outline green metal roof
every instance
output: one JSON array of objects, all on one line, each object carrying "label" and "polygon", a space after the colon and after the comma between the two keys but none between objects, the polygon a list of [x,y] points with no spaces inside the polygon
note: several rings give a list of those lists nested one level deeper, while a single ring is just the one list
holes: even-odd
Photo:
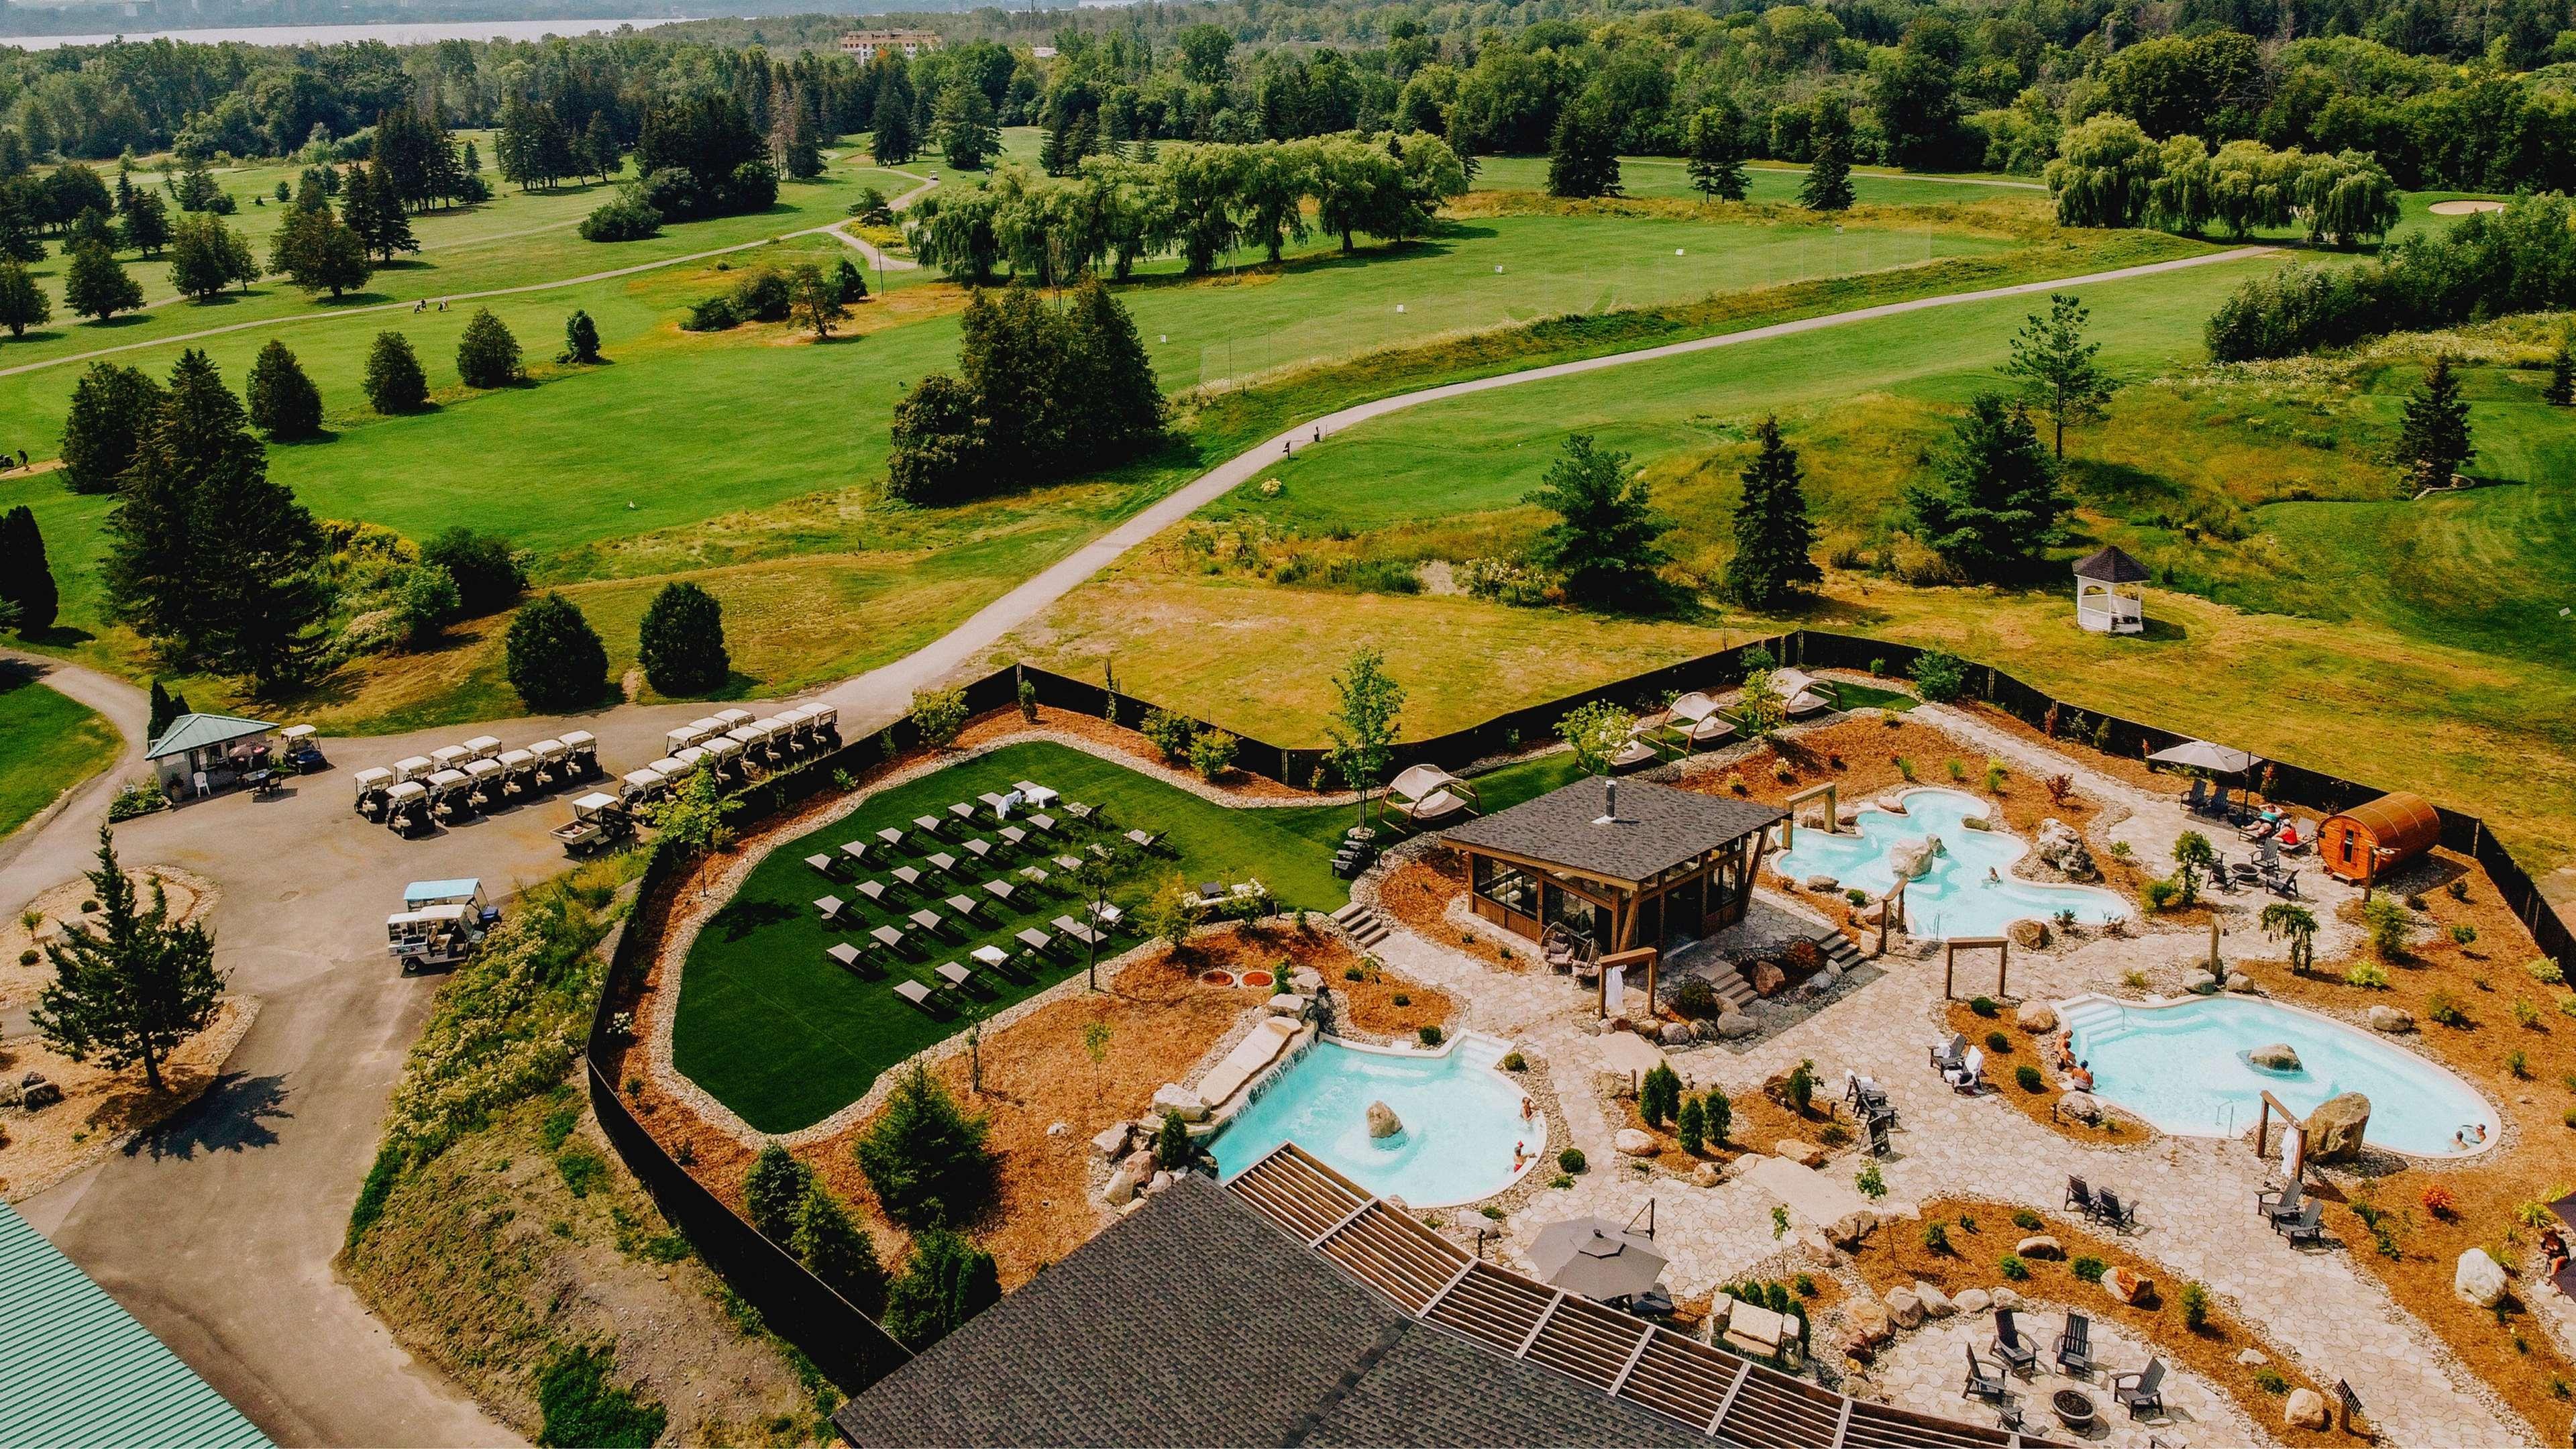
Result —
[{"label": "green metal roof", "polygon": [[157,1449],[265,1449],[269,1442],[262,1433],[9,1206],[0,1203],[0,1302],[8,1305],[8,1330],[0,1333],[0,1445],[45,1445],[52,1449]]},{"label": "green metal roof", "polygon": [[277,728],[274,724],[249,718],[210,714],[192,713],[176,718],[161,737],[150,746],[146,759],[156,759],[267,732]]}]

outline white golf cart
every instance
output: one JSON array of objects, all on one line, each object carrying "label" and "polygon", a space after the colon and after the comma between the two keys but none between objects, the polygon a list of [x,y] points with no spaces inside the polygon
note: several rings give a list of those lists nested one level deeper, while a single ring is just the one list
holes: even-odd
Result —
[{"label": "white golf cart", "polygon": [[392,770],[376,767],[358,770],[353,777],[355,789],[354,809],[361,817],[372,821],[381,819],[386,805],[386,793],[396,781]]},{"label": "white golf cart", "polygon": [[597,739],[590,732],[579,730],[568,730],[560,736],[561,743],[565,746],[572,778],[590,778],[599,774],[601,769],[597,757]]},{"label": "white golf cart", "polygon": [[500,914],[483,899],[479,878],[414,882],[405,889],[404,911],[387,917],[388,951],[407,975],[426,967],[452,966],[467,960]]},{"label": "white golf cart", "polygon": [[551,832],[571,857],[577,857],[621,844],[633,836],[635,829],[631,816],[617,797],[595,791],[572,801],[573,820]]},{"label": "white golf cart", "polygon": [[420,780],[402,780],[390,786],[385,793],[385,823],[388,828],[407,838],[431,828],[429,791]]}]

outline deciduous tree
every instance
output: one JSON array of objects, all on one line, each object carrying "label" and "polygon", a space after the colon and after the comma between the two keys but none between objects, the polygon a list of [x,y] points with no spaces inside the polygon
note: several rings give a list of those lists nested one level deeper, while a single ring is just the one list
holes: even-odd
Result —
[{"label": "deciduous tree", "polygon": [[460,380],[469,386],[488,389],[509,386],[522,380],[520,345],[504,323],[486,307],[478,307],[460,336],[456,360]]},{"label": "deciduous tree", "polygon": [[6,326],[12,337],[22,338],[30,326],[41,326],[52,317],[51,300],[24,264],[13,259],[0,259],[0,326]]},{"label": "deciduous tree", "polygon": [[1357,807],[1364,821],[1373,792],[1381,785],[1391,757],[1406,691],[1386,671],[1383,653],[1365,646],[1355,650],[1333,682],[1336,699],[1335,714],[1326,726],[1333,769],[1343,784],[1357,793]]},{"label": "deciduous tree", "polygon": [[505,637],[505,672],[514,689],[532,710],[552,713],[581,708],[597,703],[608,693],[607,658],[602,641],[577,606],[560,594],[550,591],[521,607]]}]

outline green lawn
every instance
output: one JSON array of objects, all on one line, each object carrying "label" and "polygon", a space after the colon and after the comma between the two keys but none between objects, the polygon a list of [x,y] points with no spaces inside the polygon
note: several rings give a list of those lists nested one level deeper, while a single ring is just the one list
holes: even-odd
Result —
[{"label": "green lawn", "polygon": [[[1132,912],[1170,875],[1192,882],[1260,879],[1285,907],[1327,911],[1347,902],[1347,888],[1329,870],[1330,843],[1351,818],[1345,809],[1235,809],[1223,807],[1087,753],[1045,741],[1008,746],[875,796],[848,818],[774,849],[702,931],[688,956],[674,1028],[674,1065],[761,1131],[785,1133],[815,1122],[861,1096],[882,1071],[963,1028],[963,1016],[933,1017],[892,995],[892,981],[908,976],[937,986],[931,969],[989,942],[1018,953],[1015,932],[1032,926],[1054,936],[1053,917],[1079,913],[1072,892],[1023,889],[1010,906],[909,953],[885,977],[863,980],[825,958],[825,947],[885,923],[924,937],[904,916],[924,906],[951,915],[940,900],[1053,854],[1032,850],[989,868],[962,863],[949,887],[885,910],[857,904],[854,930],[826,930],[811,903],[825,894],[856,900],[850,887],[817,877],[803,860],[890,825],[906,830],[905,849],[864,874],[881,881],[895,864],[918,864],[936,847],[965,858],[954,829],[938,847],[919,839],[912,818],[1029,779],[1106,808],[1117,830],[1140,827],[1165,832],[1167,851],[1128,867],[1111,898]],[[1062,941],[1052,956],[1017,979],[986,978],[991,994],[974,994],[976,1008],[997,1010],[1085,968],[1082,948]],[[1131,930],[1108,948],[1113,953],[1136,943]],[[994,839],[988,813],[974,836]]]},{"label": "green lawn", "polygon": [[70,789],[112,765],[121,751],[118,732],[98,714],[13,669],[0,668],[0,837],[7,836]]},{"label": "green lawn", "polygon": [[[1856,202],[1861,205],[1939,205],[2032,195],[2033,178],[1995,176],[1941,179],[1863,167],[1851,173]],[[1621,157],[1623,193],[1642,198],[1696,197],[1683,161],[1671,158]],[[1549,163],[1545,156],[1497,156],[1480,158],[1474,190],[1544,191]],[[1755,162],[1747,169],[1747,202],[1797,204],[1805,169],[1789,163]]]}]

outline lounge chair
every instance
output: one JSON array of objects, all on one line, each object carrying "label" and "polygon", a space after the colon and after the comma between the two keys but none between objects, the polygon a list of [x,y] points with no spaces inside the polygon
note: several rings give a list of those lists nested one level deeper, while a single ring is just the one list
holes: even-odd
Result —
[{"label": "lounge chair", "polygon": [[950,814],[961,821],[972,821],[975,814],[975,804],[960,801],[951,803],[947,808]]},{"label": "lounge chair", "polygon": [[870,880],[855,883],[852,888],[872,904],[883,906],[889,890],[882,882]]},{"label": "lounge chair", "polygon": [[937,836],[945,823],[936,815],[925,814],[913,819],[912,824],[928,835]]},{"label": "lounge chair", "polygon": [[1028,838],[1027,832],[1016,826],[1004,826],[997,833],[998,837],[1008,846],[1015,849],[1022,847]]},{"label": "lounge chair", "polygon": [[2071,1376],[2080,1377],[2089,1375],[2094,1368],[2089,1341],[2089,1321],[2084,1314],[2070,1312],[2066,1319],[2066,1326],[2055,1342],[2055,1360],[2061,1371]]},{"label": "lounge chair", "polygon": [[2112,1390],[2115,1403],[2128,1408],[2132,1420],[2143,1417],[2150,1412],[2161,1416],[2165,1410],[2161,1400],[2161,1384],[2165,1369],[2161,1358],[2152,1358],[2145,1370],[2135,1373],[2114,1374]]},{"label": "lounge chair", "polygon": [[1149,831],[1139,828],[1126,831],[1123,838],[1142,851],[1151,852],[1160,848],[1164,839],[1163,831]]},{"label": "lounge chair", "polygon": [[1040,866],[1030,865],[1020,870],[1019,875],[1033,886],[1042,888],[1047,886],[1051,878],[1048,872]]},{"label": "lounge chair", "polygon": [[969,954],[978,964],[991,968],[1001,968],[1009,959],[1009,955],[997,946],[988,943],[977,947]]},{"label": "lounge chair", "polygon": [[1954,1069],[1960,1064],[1968,1042],[1963,1034],[1953,1033],[1946,1042],[1933,1044],[1928,1051],[1930,1065],[1945,1074]]},{"label": "lounge chair", "polygon": [[925,858],[925,864],[942,875],[952,875],[959,863],[956,857],[946,852],[933,852]]},{"label": "lounge chair", "polygon": [[2239,837],[2250,842],[2272,841],[2283,823],[2277,818],[2258,817],[2254,821],[2240,828]]},{"label": "lounge chair", "polygon": [[807,865],[817,873],[830,880],[840,879],[837,864],[831,856],[823,854],[815,854],[804,858]]},{"label": "lounge chair", "polygon": [[1047,814],[1039,813],[1025,817],[1029,827],[1042,834],[1054,834],[1058,828],[1058,823],[1054,817]]},{"label": "lounge chair", "polygon": [[2020,1335],[2012,1309],[1998,1307],[1994,1312],[1994,1331],[1989,1351],[2003,1362],[2008,1371],[2028,1374],[2036,1371],[2038,1348]]},{"label": "lounge chair", "polygon": [[953,961],[941,964],[934,973],[954,989],[963,989],[972,978],[972,972],[958,963]]},{"label": "lounge chair", "polygon": [[1067,937],[1087,946],[1095,946],[1101,942],[1098,933],[1067,915],[1060,915],[1049,922],[1057,931]]},{"label": "lounge chair", "polygon": [[1628,1301],[1628,1311],[1645,1318],[1669,1318],[1673,1316],[1673,1295],[1664,1291],[1664,1285],[1659,1283]]},{"label": "lounge chair", "polygon": [[992,811],[997,819],[1004,818],[1010,802],[1008,797],[998,792],[984,792],[977,797],[979,802]]},{"label": "lounge chair", "polygon": [[876,835],[879,840],[890,849],[900,848],[906,834],[900,829],[892,826],[877,830]]},{"label": "lounge chair", "polygon": [[2324,1237],[2321,1203],[2311,1197],[2295,1217],[2274,1218],[2273,1227],[2295,1245],[2304,1242],[2322,1246]]},{"label": "lounge chair", "polygon": [[1052,938],[1045,933],[1034,928],[1027,928],[1017,932],[1015,937],[1030,953],[1043,955],[1049,951],[1053,943]]},{"label": "lounge chair", "polygon": [[2117,1231],[2130,1232],[2137,1228],[2135,1203],[2124,1204],[2114,1191],[2106,1188],[2096,1191],[2094,1220]]},{"label": "lounge chair", "polygon": [[1942,1074],[1944,1079],[1956,1091],[1963,1094],[1974,1095],[1984,1090],[1987,1085],[1982,1076],[1982,1068],[1985,1058],[1982,1048],[1970,1046],[1956,1067],[1945,1069]]},{"label": "lounge chair", "polygon": [[870,848],[869,843],[864,840],[852,840],[842,844],[839,849],[849,867],[854,868],[864,863],[865,857]]},{"label": "lounge chair", "polygon": [[1962,1399],[1980,1397],[2000,1402],[2010,1398],[2010,1386],[2005,1376],[1999,1372],[1990,1372],[1976,1354],[1972,1345],[1963,1345],[1968,1365],[1967,1376],[1961,1392]]},{"label": "lounge chair", "polygon": [[2095,1199],[2084,1178],[2068,1175],[2064,1206],[2077,1210],[2089,1219],[2095,1211]]},{"label": "lounge chair", "polygon": [[919,981],[908,978],[895,983],[892,989],[896,996],[927,1012],[932,1009],[933,993]]},{"label": "lounge chair", "polygon": [[989,859],[994,849],[992,842],[980,838],[973,838],[962,843],[962,848],[978,860]]},{"label": "lounge chair", "polygon": [[863,958],[862,954],[856,947],[844,941],[828,947],[825,953],[827,958],[844,969],[855,973],[859,972]]},{"label": "lounge chair", "polygon": [[924,875],[919,869],[908,865],[894,868],[889,873],[890,877],[908,889],[919,891]]},{"label": "lounge chair", "polygon": [[1059,855],[1052,858],[1052,864],[1062,871],[1071,872],[1081,869],[1083,862],[1077,857],[1070,855]]},{"label": "lounge chair", "polygon": [[2204,778],[2194,777],[2190,783],[2190,787],[2180,802],[2187,811],[2193,814],[2203,814],[2210,803],[2208,783]]},{"label": "lounge chair", "polygon": [[1098,900],[1089,907],[1089,914],[1099,927],[1106,931],[1114,931],[1124,922],[1123,910],[1113,903]]},{"label": "lounge chair", "polygon": [[826,896],[812,901],[823,923],[827,925],[839,925],[845,903],[838,896]]},{"label": "lounge chair", "polygon": [[933,933],[940,931],[946,923],[942,917],[934,911],[924,908],[911,913],[908,919],[923,931]]},{"label": "lounge chair", "polygon": [[997,901],[1007,904],[1011,899],[1016,889],[1010,882],[998,878],[983,882],[980,888],[990,895]]},{"label": "lounge chair", "polygon": [[2301,1211],[2304,1195],[2302,1182],[2295,1179],[2283,1189],[2262,1191],[2257,1194],[2257,1212],[2271,1222],[2284,1217],[2294,1217]]},{"label": "lounge chair", "polygon": [[1886,1157],[1892,1150],[1891,1128],[1894,1120],[1894,1113],[1892,1109],[1882,1114],[1874,1114],[1866,1120],[1869,1137],[1869,1149],[1873,1156]]},{"label": "lounge chair", "polygon": [[900,950],[904,939],[903,931],[891,926],[878,926],[870,930],[868,934],[882,947],[891,952]]},{"label": "lounge chair", "polygon": [[959,916],[970,918],[981,909],[983,902],[974,897],[961,893],[946,897],[944,903]]}]

